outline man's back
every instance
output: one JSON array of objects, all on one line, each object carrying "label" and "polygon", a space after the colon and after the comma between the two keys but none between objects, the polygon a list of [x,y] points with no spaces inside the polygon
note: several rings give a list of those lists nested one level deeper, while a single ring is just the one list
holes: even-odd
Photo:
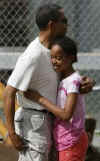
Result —
[{"label": "man's back", "polygon": [[[50,50],[44,47],[40,42],[38,36],[29,46],[26,50],[24,54],[20,56],[20,57],[16,65],[15,69],[10,78],[8,81],[8,85],[10,85],[22,91],[26,91],[27,89],[36,90],[53,102],[56,103],[56,99],[57,85],[58,84],[57,80],[57,76],[52,67],[52,65],[50,61]],[[18,94],[18,98],[20,106],[23,106],[29,108],[42,109],[44,108],[34,102],[31,101],[27,99],[23,96],[20,96],[20,94]],[[15,76],[16,74],[16,78],[15,80]]]}]

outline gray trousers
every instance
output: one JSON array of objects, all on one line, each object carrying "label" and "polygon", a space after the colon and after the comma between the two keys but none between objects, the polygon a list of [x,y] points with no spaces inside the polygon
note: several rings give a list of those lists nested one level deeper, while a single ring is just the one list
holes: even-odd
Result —
[{"label": "gray trousers", "polygon": [[48,161],[48,155],[50,151],[51,143],[51,121],[49,113],[39,112],[40,111],[29,110],[21,108],[20,108],[16,111],[15,116],[15,129],[17,134],[20,135],[27,145],[28,147],[26,151],[23,151],[19,153],[19,160],[17,161]]}]

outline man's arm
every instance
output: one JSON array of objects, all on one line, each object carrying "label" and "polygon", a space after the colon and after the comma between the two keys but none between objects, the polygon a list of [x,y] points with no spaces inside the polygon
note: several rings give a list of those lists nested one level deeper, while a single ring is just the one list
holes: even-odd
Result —
[{"label": "man's arm", "polygon": [[10,86],[7,86],[4,92],[4,110],[6,119],[6,123],[9,135],[13,144],[16,149],[20,151],[21,150],[23,150],[24,146],[22,139],[21,140],[20,136],[17,135],[15,131],[14,121],[15,109],[15,100],[17,89]]},{"label": "man's arm", "polygon": [[80,85],[80,89],[79,90],[81,94],[85,94],[91,92],[93,87],[96,83],[93,79],[89,77],[83,76],[82,79],[82,81]]}]

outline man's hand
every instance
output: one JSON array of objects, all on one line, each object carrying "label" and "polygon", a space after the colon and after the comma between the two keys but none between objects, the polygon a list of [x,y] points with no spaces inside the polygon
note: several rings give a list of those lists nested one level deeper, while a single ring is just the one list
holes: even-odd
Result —
[{"label": "man's hand", "polygon": [[24,142],[22,138],[18,135],[15,133],[9,135],[13,145],[15,149],[17,149],[19,151],[25,150],[27,147],[26,147]]},{"label": "man's hand", "polygon": [[82,81],[80,87],[80,92],[81,94],[85,94],[91,92],[93,87],[94,86],[96,82],[92,79],[89,77],[84,76],[83,78],[82,76]]}]

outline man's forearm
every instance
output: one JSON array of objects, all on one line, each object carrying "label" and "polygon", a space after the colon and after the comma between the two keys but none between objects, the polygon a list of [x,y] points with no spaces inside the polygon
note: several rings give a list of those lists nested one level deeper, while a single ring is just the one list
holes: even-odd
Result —
[{"label": "man's forearm", "polygon": [[6,119],[6,123],[9,134],[15,133],[14,121],[15,109],[15,97],[16,93],[15,92],[13,93],[9,91],[9,87],[8,89],[7,87],[4,93],[4,110]]},{"label": "man's forearm", "polygon": [[7,86],[4,93],[4,109],[6,118],[6,122],[9,135],[11,140],[14,147],[15,148],[19,151],[25,150],[26,148],[25,144],[24,144],[23,140],[20,136],[16,134],[15,129],[14,123],[15,107],[15,98],[17,90],[17,89],[10,86]]}]

